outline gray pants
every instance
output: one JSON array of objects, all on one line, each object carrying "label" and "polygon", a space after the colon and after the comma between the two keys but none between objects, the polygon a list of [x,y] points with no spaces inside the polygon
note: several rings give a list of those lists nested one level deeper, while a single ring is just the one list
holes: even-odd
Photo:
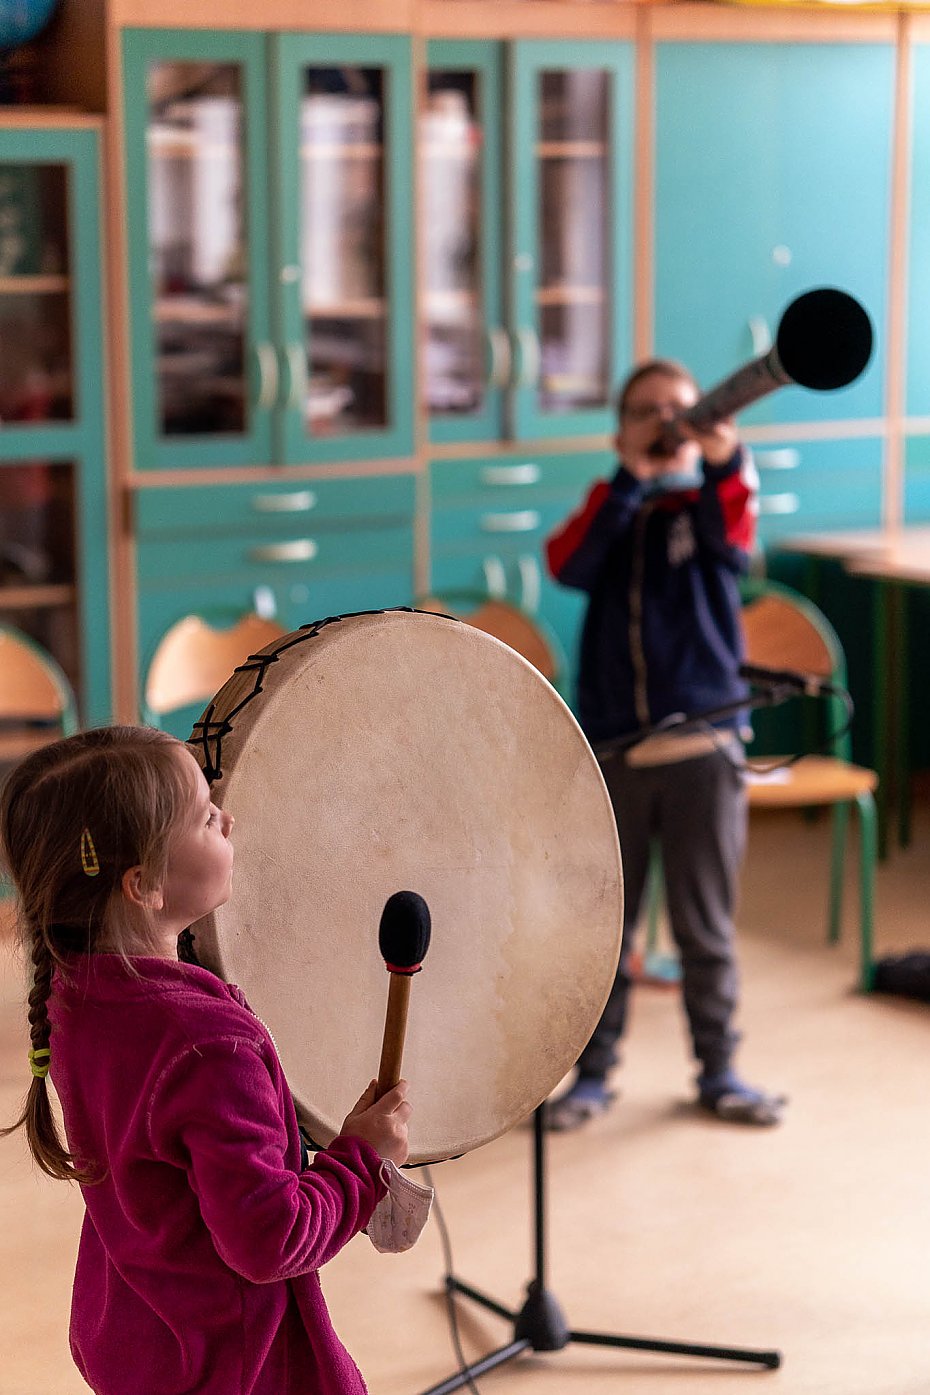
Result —
[{"label": "gray pants", "polygon": [[629,963],[649,868],[651,842],[656,839],[661,849],[669,924],[681,958],[683,998],[695,1055],[708,1075],[728,1069],[739,1037],[733,1026],[739,987],[735,954],[733,914],[746,838],[747,814],[743,775],[733,764],[733,752],[714,751],[703,756],[662,766],[629,768],[621,755],[605,761],[603,771],[617,821],[622,857],[624,884],[624,923],[622,949],[617,976],[604,1012],[578,1063],[580,1074],[602,1078],[618,1059],[617,1044],[625,1029],[630,985]]}]

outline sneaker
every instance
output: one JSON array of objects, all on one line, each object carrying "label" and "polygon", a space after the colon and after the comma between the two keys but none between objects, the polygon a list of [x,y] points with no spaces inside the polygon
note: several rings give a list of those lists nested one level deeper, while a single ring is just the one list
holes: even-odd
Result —
[{"label": "sneaker", "polygon": [[607,1111],[616,1096],[608,1090],[603,1079],[587,1078],[578,1081],[559,1099],[545,1106],[544,1125],[548,1131],[560,1132],[573,1130]]},{"label": "sneaker", "polygon": [[771,1126],[781,1122],[784,1107],[787,1101],[785,1096],[768,1094],[746,1084],[732,1070],[712,1076],[702,1076],[698,1081],[699,1096],[698,1101],[701,1107],[724,1121],[761,1126]]}]

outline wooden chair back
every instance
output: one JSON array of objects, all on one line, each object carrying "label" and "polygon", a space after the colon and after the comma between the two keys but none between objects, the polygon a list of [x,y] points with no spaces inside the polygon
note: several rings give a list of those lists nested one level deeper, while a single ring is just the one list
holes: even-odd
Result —
[{"label": "wooden chair back", "polygon": [[[754,579],[745,584],[742,615],[747,662],[764,667],[814,675],[846,688],[846,662],[840,639],[826,615],[806,597],[781,583]],[[845,704],[837,694],[817,704],[816,712],[811,705],[789,703],[786,708],[756,712],[752,722],[757,736],[749,754],[800,749],[811,751],[826,749],[830,754],[845,760],[851,759],[851,741]]]},{"label": "wooden chair back", "polygon": [[75,695],[67,677],[53,657],[26,635],[12,627],[0,626],[0,762],[6,764],[18,759],[51,740],[74,733],[78,727]]},{"label": "wooden chair back", "polygon": [[226,630],[215,627],[202,617],[193,614],[183,618],[168,630],[159,643],[148,670],[145,683],[144,702],[146,719],[156,725],[165,714],[197,703],[206,704],[239,665],[250,655],[283,635],[285,631],[278,623],[248,613]]},{"label": "wooden chair back", "polygon": [[466,623],[500,640],[520,654],[557,688],[561,674],[561,666],[552,642],[533,618],[509,602],[494,598],[480,599],[474,609],[467,609],[468,600],[452,595],[447,598],[432,596],[418,603],[418,608],[436,613],[455,615]]},{"label": "wooden chair back", "polygon": [[767,592],[748,602],[742,611],[747,662],[760,666],[793,670],[826,678],[834,677],[841,666],[841,658],[828,641],[822,625],[815,623],[810,611],[782,593]]}]

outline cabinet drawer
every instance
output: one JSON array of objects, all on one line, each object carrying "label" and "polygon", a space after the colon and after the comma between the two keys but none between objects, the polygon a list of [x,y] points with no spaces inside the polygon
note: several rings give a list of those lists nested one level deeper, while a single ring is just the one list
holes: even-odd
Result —
[{"label": "cabinet drawer", "polygon": [[137,548],[137,572],[140,589],[169,582],[173,585],[192,579],[205,580],[236,577],[253,584],[268,582],[287,575],[322,576],[356,570],[363,572],[388,565],[412,565],[414,541],[412,524],[392,527],[314,529],[306,526],[293,536],[269,538],[261,535],[200,536],[195,547],[187,537],[166,537],[153,541],[141,541]]},{"label": "cabinet drawer", "polygon": [[[291,581],[266,589],[266,608],[286,631],[331,615],[412,604],[412,578],[409,568],[383,568],[360,574],[332,576]],[[255,591],[247,581],[205,583],[191,586],[154,588],[139,597],[140,647],[144,672],[161,637],[175,622],[195,613],[220,626],[233,624],[244,614],[255,609]]]},{"label": "cabinet drawer", "polygon": [[581,502],[580,495],[573,493],[559,498],[527,500],[524,507],[465,506],[435,509],[431,519],[431,548],[436,556],[476,550],[508,554],[532,552],[541,554],[546,538]]},{"label": "cabinet drawer", "polygon": [[[759,522],[760,542],[765,546],[777,545],[778,538],[801,532],[879,526],[881,520],[883,443],[879,438],[853,438],[844,440],[809,440],[789,448],[799,456],[797,466],[788,474],[760,469]],[[772,447],[776,457],[782,448]]]},{"label": "cabinet drawer", "polygon": [[410,474],[357,479],[298,480],[263,484],[203,486],[141,489],[136,493],[134,502],[137,537],[143,538],[217,535],[228,533],[293,533],[322,525],[332,529],[334,524],[376,525],[411,518],[415,508],[415,480]]},{"label": "cabinet drawer", "polygon": [[474,459],[434,462],[431,467],[431,495],[434,508],[470,503],[477,505],[486,503],[489,510],[516,510],[532,507],[526,500],[554,495],[577,495],[579,503],[585,487],[596,478],[611,474],[615,468],[615,458],[609,451],[569,455],[528,455],[516,458],[491,456]]},{"label": "cabinet drawer", "polygon": [[[358,573],[301,579],[262,587],[260,597],[247,581],[235,580],[179,587],[168,585],[151,588],[139,596],[140,672],[140,692],[159,640],[174,624],[189,615],[199,615],[218,627],[231,626],[245,613],[260,607],[265,614],[276,619],[287,632],[329,616],[412,604],[412,575],[410,566],[372,569],[363,575]],[[187,739],[204,704],[199,703],[168,715],[164,720],[165,728],[181,739]]]}]

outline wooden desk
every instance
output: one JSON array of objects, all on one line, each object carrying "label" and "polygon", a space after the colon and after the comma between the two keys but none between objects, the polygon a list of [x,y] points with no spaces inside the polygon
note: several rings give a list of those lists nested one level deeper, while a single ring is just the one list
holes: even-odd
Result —
[{"label": "wooden desk", "polygon": [[898,843],[905,847],[910,840],[908,709],[909,694],[908,677],[909,663],[906,618],[906,593],[909,588],[930,586],[930,525],[916,525],[878,530],[866,530],[804,535],[779,541],[781,549],[802,554],[813,560],[839,560],[848,574],[873,583],[873,607],[875,642],[873,655],[875,735],[875,766],[878,774],[879,856],[887,856],[889,811],[893,800],[897,805]]}]

